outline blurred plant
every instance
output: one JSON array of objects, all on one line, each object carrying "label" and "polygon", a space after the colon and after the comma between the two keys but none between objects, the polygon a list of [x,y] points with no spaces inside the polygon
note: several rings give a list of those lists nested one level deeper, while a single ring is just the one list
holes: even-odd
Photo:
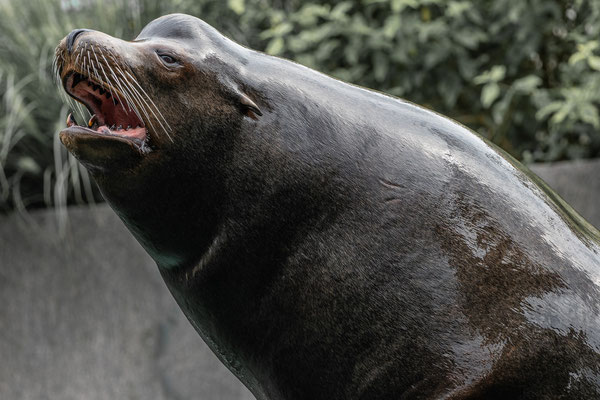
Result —
[{"label": "blurred plant", "polygon": [[234,28],[236,14],[219,0],[175,0],[167,3],[157,0],[30,0],[23,2],[16,0],[0,0],[0,208],[0,212],[14,209],[23,210],[33,207],[52,206],[62,209],[69,203],[81,203],[92,202],[101,198],[87,173],[63,147],[58,139],[58,133],[65,125],[66,116],[70,110],[60,100],[59,91],[53,80],[51,65],[55,47],[61,39],[73,29],[81,27],[102,31],[117,37],[132,39],[149,21],[163,14],[174,12],[187,12],[192,9],[209,22],[217,25],[218,18],[228,15],[229,27]]},{"label": "blurred plant", "polygon": [[52,82],[50,65],[54,47],[69,31],[77,27],[96,29],[126,39],[132,38],[151,19],[170,12],[183,12],[198,16],[242,44],[274,55],[283,56],[341,79],[402,97],[450,116],[479,132],[525,162],[591,157],[600,155],[599,113],[600,95],[600,2],[593,0],[393,0],[315,1],[285,0],[177,0],[166,2],[155,0],[28,0],[0,0],[0,211],[47,205],[63,207],[70,202],[88,202],[99,198],[86,172],[60,145],[56,135],[64,125],[67,109],[60,101],[57,88]]}]

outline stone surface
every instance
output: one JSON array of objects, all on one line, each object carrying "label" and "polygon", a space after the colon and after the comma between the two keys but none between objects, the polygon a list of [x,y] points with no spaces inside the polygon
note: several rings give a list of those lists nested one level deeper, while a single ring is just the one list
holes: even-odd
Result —
[{"label": "stone surface", "polygon": [[214,399],[253,399],[252,395],[216,358],[199,337],[181,312],[162,281],[156,266],[108,207],[100,206],[95,209],[73,208],[68,211],[68,225],[64,238],[60,238],[56,214],[51,211],[31,213],[29,222],[16,215],[0,218],[0,359],[0,399],[49,399],[74,400],[157,399],[161,400]]},{"label": "stone surface", "polygon": [[556,191],[565,200],[589,222],[600,229],[600,159],[594,160],[585,160],[532,165],[530,168]]},{"label": "stone surface", "polygon": [[[92,208],[70,208],[66,217],[53,211],[32,212],[27,221],[17,214],[0,218],[0,372],[0,399],[120,400],[125,399],[181,400],[196,399],[254,399],[251,395],[208,349],[180,311],[162,281],[155,265],[110,209],[105,205]],[[600,209],[596,206],[600,192],[600,161],[582,161],[531,167],[594,225],[600,226]]]}]

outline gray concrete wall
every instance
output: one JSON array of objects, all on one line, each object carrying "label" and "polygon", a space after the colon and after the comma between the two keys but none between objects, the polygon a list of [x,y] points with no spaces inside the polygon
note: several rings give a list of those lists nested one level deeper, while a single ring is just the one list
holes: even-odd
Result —
[{"label": "gray concrete wall", "polygon": [[15,215],[0,219],[0,399],[122,400],[254,399],[251,395],[208,349],[181,312],[162,281],[156,266],[108,207],[100,206],[95,209],[73,208],[68,211],[69,227],[65,239],[58,238],[56,214],[46,211],[31,213],[35,226]]},{"label": "gray concrete wall", "polygon": [[[0,386],[0,399],[62,399],[66,400],[135,399],[181,400],[196,399],[252,399],[251,395],[214,356],[191,327],[166,289],[154,264],[107,206],[93,208],[71,208],[68,212],[69,225],[64,238],[59,238],[56,214],[50,210],[31,213],[32,221],[24,221],[17,215],[0,218]],[[532,168],[593,224],[600,227],[600,208],[596,206],[600,193],[600,160],[537,166]]]},{"label": "gray concrete wall", "polygon": [[563,162],[548,164],[540,164],[531,166],[531,169],[549,184],[553,188],[573,207],[585,218],[596,227],[600,229],[600,159],[598,160],[583,160],[571,162]]}]

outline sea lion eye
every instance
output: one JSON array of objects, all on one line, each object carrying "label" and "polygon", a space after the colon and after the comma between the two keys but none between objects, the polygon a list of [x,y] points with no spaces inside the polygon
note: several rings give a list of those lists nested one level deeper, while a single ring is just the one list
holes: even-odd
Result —
[{"label": "sea lion eye", "polygon": [[172,66],[179,63],[178,62],[178,61],[170,55],[166,54],[157,53],[161,60],[168,66]]}]

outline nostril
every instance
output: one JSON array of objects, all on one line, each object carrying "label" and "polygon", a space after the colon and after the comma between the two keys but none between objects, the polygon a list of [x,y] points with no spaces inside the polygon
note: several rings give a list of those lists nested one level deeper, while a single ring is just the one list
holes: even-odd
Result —
[{"label": "nostril", "polygon": [[88,29],[76,29],[69,33],[67,37],[67,42],[66,44],[68,53],[72,53],[73,46],[76,39],[78,35],[84,32],[91,31]]}]

